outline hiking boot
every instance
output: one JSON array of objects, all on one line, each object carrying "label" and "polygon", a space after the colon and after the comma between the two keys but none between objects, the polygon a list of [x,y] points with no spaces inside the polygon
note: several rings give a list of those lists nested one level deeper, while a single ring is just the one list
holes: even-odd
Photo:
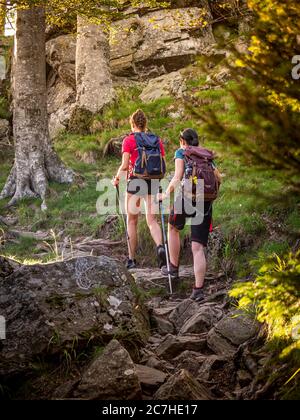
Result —
[{"label": "hiking boot", "polygon": [[196,288],[194,287],[191,296],[190,294],[190,299],[195,300],[193,301],[199,302],[203,300],[204,300],[204,295],[203,288]]},{"label": "hiking boot", "polygon": [[[175,266],[171,263],[170,264],[170,271],[171,279],[178,279],[179,277],[179,268]],[[162,275],[168,278],[169,274],[167,266],[163,266],[161,270]]]},{"label": "hiking boot", "polygon": [[164,266],[166,265],[166,253],[165,249],[163,245],[159,245],[157,248],[157,252],[158,264],[160,269]]},{"label": "hiking boot", "polygon": [[137,263],[135,259],[133,260],[128,258],[126,265],[126,267],[128,270],[135,269],[137,267]]}]

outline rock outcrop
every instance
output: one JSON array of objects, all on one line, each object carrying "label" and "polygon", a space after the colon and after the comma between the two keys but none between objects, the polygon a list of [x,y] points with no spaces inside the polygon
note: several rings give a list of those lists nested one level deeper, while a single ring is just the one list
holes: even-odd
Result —
[{"label": "rock outcrop", "polygon": [[[197,1],[197,7],[165,9],[153,11],[145,11],[140,8],[128,10],[126,18],[116,22],[112,25],[110,46],[110,61],[112,74],[119,78],[131,78],[137,80],[153,78],[175,71],[187,66],[197,55],[206,53],[215,41],[210,23],[212,19],[207,0]],[[61,35],[48,41],[46,45],[46,58],[48,66],[48,104],[49,126],[52,139],[67,127],[74,108],[76,93],[75,61],[76,57],[76,37],[73,33],[69,35]],[[150,97],[150,101],[169,93],[182,96],[184,89],[184,84],[177,73],[175,78],[158,80],[160,85]],[[144,92],[143,100],[148,100],[149,92]],[[151,86],[147,89],[153,91]]]},{"label": "rock outcrop", "polygon": [[0,377],[24,372],[30,369],[30,364],[35,358],[46,354],[51,355],[60,354],[76,344],[79,348],[90,340],[100,340],[105,343],[111,338],[121,336],[126,338],[126,333],[130,336],[132,343],[139,345],[146,339],[148,326],[147,315],[142,305],[137,303],[133,279],[121,264],[108,257],[86,257],[50,264],[25,266],[4,258],[0,256],[0,313],[6,320],[6,340],[1,341],[0,354]]},{"label": "rock outcrop", "polygon": [[111,46],[111,65],[113,73],[120,76],[154,77],[177,70],[188,65],[197,54],[205,53],[206,49],[215,41],[210,23],[212,19],[207,0],[198,2],[198,7],[181,8],[169,10],[164,9],[147,13],[141,16],[137,13],[114,24]]}]

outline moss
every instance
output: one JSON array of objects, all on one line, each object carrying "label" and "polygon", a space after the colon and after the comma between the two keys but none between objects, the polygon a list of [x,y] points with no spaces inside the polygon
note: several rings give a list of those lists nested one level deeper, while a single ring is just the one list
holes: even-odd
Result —
[{"label": "moss", "polygon": [[68,128],[69,132],[79,134],[88,134],[90,133],[90,129],[93,119],[93,113],[87,110],[83,109],[77,107],[73,112],[70,120]]},{"label": "moss", "polygon": [[9,109],[9,104],[8,99],[4,97],[0,97],[0,119],[7,119],[7,120],[11,118],[11,113]]}]

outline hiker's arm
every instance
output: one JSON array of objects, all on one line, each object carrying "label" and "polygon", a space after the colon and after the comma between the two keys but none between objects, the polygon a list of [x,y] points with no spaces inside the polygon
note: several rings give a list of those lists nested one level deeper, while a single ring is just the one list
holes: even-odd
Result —
[{"label": "hiker's arm", "polygon": [[181,182],[183,178],[184,174],[184,160],[182,159],[175,159],[175,173],[166,191],[166,194],[164,195],[168,196],[173,192],[175,191],[178,186]]},{"label": "hiker's arm", "polygon": [[115,186],[119,184],[120,178],[122,174],[122,173],[126,172],[126,174],[127,174],[129,167],[130,158],[130,154],[126,152],[124,152],[122,156],[122,162],[113,181]]}]

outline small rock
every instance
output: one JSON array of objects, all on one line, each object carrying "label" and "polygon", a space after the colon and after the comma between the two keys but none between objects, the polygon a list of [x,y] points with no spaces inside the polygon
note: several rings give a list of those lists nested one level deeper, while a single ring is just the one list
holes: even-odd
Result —
[{"label": "small rock", "polygon": [[79,151],[77,151],[76,153],[75,151],[75,156],[81,161],[87,164],[92,165],[96,164],[97,160],[97,153],[94,151],[88,151],[83,153]]},{"label": "small rock", "polygon": [[244,343],[248,340],[253,337],[257,334],[259,330],[259,326],[257,322],[239,311],[237,311],[228,315],[221,320],[216,326],[216,331],[229,340],[234,345],[238,346]]},{"label": "small rock", "polygon": [[179,336],[177,337],[170,334],[165,337],[165,339],[161,343],[156,350],[156,354],[160,357],[166,360],[169,360],[175,357],[181,353],[186,350],[192,350],[190,351],[200,352],[206,349],[206,339],[198,335],[191,335]]},{"label": "small rock", "polygon": [[188,371],[192,376],[196,377],[200,368],[207,358],[207,356],[203,356],[202,354],[192,351],[185,351],[180,354],[180,355],[173,359],[173,362],[176,367],[176,369],[184,369]]},{"label": "small rock", "polygon": [[204,386],[199,384],[187,371],[183,369],[178,372],[169,378],[167,382],[161,386],[154,396],[154,400],[210,400],[213,398]]},{"label": "small rock", "polygon": [[175,370],[174,369],[174,368],[169,362],[163,361],[154,356],[152,356],[147,360],[146,365],[146,366],[162,371],[167,373]]},{"label": "small rock", "polygon": [[159,316],[161,317],[169,315],[175,308],[176,306],[177,305],[173,303],[171,304],[166,306],[155,308],[153,310],[153,315],[155,316]]},{"label": "small rock", "polygon": [[259,330],[259,326],[257,322],[241,313],[240,310],[229,314],[218,322],[216,326],[209,332],[207,340],[208,345],[217,355],[224,355],[233,356],[237,350],[238,346],[244,343],[257,334]]},{"label": "small rock", "polygon": [[98,120],[94,120],[91,125],[90,128],[90,130],[91,134],[95,134],[103,131],[104,127],[102,122]]},{"label": "small rock", "polygon": [[152,316],[151,319],[151,320],[153,323],[159,334],[164,335],[169,334],[173,334],[174,332],[174,325],[169,321],[161,317],[156,316]]},{"label": "small rock", "polygon": [[189,333],[200,334],[209,331],[216,322],[222,318],[223,312],[218,308],[214,306],[204,305],[199,307],[198,312],[194,314],[191,318],[187,320],[180,330],[180,334],[185,334]]},{"label": "small rock", "polygon": [[233,345],[226,339],[216,332],[215,328],[213,328],[213,329],[209,331],[207,338],[207,343],[209,348],[218,355],[222,355],[230,357],[233,357],[237,350],[237,349],[238,348]]},{"label": "small rock", "polygon": [[118,156],[118,157],[122,155],[122,147],[123,141],[126,136],[125,134],[119,137],[113,138],[112,138],[107,142],[103,150],[103,156],[105,157],[109,155]]},{"label": "small rock", "polygon": [[177,98],[182,98],[186,89],[186,85],[183,77],[180,72],[173,72],[166,75],[161,76],[150,80],[148,84],[141,94],[140,98],[144,103],[152,102],[161,98],[170,96],[174,96]]},{"label": "small rock", "polygon": [[187,320],[191,318],[193,315],[199,311],[199,304],[189,299],[187,299],[183,301],[170,313],[169,320],[174,324],[177,331],[181,331],[180,330]]},{"label": "small rock", "polygon": [[135,364],[136,370],[136,372],[140,382],[142,389],[144,392],[151,391],[158,389],[165,381],[167,377],[167,375],[163,372],[154,368],[147,366],[137,364],[136,366]]},{"label": "small rock", "polygon": [[104,400],[117,399],[124,400],[139,399],[141,396],[141,388],[135,365],[126,349],[122,347],[120,343],[116,340],[112,340],[107,346],[102,354],[92,362],[88,369],[84,373],[81,381],[74,394],[75,397],[89,400]]}]

